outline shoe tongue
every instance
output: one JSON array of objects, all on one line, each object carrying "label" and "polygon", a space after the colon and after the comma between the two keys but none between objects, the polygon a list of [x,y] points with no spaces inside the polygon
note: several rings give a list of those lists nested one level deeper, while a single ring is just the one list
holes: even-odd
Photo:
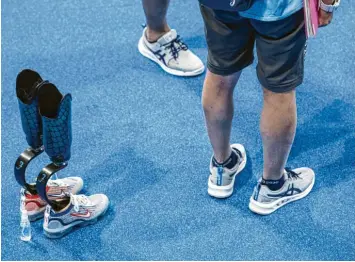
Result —
[{"label": "shoe tongue", "polygon": [[71,204],[75,206],[76,204],[80,206],[83,205],[89,204],[88,199],[85,195],[75,195],[71,194],[70,196],[70,200]]},{"label": "shoe tongue", "polygon": [[75,201],[74,198],[75,200],[75,195],[71,194],[70,195],[70,203],[73,205],[75,205]]},{"label": "shoe tongue", "polygon": [[65,182],[64,184],[61,180],[57,179],[55,180],[49,180],[48,182],[48,186],[65,186]]},{"label": "shoe tongue", "polygon": [[171,29],[168,33],[165,34],[156,41],[162,45],[168,44],[169,43],[175,39],[177,38],[177,33],[175,29]]}]

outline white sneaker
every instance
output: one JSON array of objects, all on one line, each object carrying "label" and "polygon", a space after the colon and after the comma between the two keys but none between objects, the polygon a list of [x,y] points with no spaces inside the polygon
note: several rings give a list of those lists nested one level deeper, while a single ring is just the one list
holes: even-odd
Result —
[{"label": "white sneaker", "polygon": [[204,65],[200,59],[188,49],[187,45],[180,39],[175,29],[173,29],[169,32],[164,35],[155,42],[153,43],[148,42],[146,36],[146,32],[147,28],[143,29],[143,34],[139,41],[138,45],[138,49],[141,54],[146,57],[157,63],[163,70],[170,74],[178,76],[195,76],[203,73],[205,69]]},{"label": "white sneaker", "polygon": [[232,144],[231,149],[238,157],[238,162],[231,168],[221,166],[217,167],[212,164],[212,158],[210,164],[210,175],[208,181],[208,195],[218,198],[226,198],[232,195],[234,188],[235,178],[237,174],[238,174],[245,168],[247,159],[245,149],[243,145],[239,144]]},{"label": "white sneaker", "polygon": [[286,169],[284,173],[285,179],[284,184],[281,189],[274,191],[270,190],[267,186],[262,184],[260,179],[250,199],[249,209],[255,213],[262,215],[266,215],[270,214],[275,211],[279,208],[288,203],[298,200],[307,196],[313,187],[315,180],[315,174],[313,170],[309,168],[303,167],[292,170]]},{"label": "white sneaker", "polygon": [[54,211],[48,204],[44,216],[44,222],[43,227],[45,235],[50,238],[59,238],[69,233],[74,227],[79,226],[85,226],[97,222],[98,218],[104,215],[107,210],[109,206],[109,200],[106,195],[102,194],[95,194],[90,196],[80,195],[74,195],[70,194],[70,202],[68,206],[63,210],[58,212]]},{"label": "white sneaker", "polygon": [[[49,199],[59,201],[64,198],[68,194],[76,194],[80,192],[83,187],[83,182],[82,178],[78,177],[65,177],[65,178],[54,180],[49,180],[47,186],[47,195]],[[46,207],[47,203],[40,198],[38,194],[34,195],[30,194],[29,192],[25,191],[25,207],[28,213],[29,219],[30,221],[34,221],[42,218],[44,214]]]}]

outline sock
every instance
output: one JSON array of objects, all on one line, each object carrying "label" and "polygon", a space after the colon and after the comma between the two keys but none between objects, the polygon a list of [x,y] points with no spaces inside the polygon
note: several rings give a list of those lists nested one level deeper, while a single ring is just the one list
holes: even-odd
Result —
[{"label": "sock", "polygon": [[285,179],[285,178],[283,174],[282,177],[278,180],[265,180],[263,177],[261,183],[262,185],[266,185],[270,190],[274,191],[278,190],[284,185]]},{"label": "sock", "polygon": [[228,159],[223,162],[224,163],[220,163],[214,158],[216,157],[213,157],[212,162],[213,166],[216,167],[221,166],[225,167],[229,169],[232,169],[239,161],[239,156],[232,150],[231,154]]}]

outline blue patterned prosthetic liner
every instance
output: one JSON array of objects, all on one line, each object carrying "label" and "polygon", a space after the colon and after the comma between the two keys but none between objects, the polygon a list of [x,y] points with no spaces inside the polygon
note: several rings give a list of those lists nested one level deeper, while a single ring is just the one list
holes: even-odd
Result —
[{"label": "blue patterned prosthetic liner", "polygon": [[72,132],[71,121],[71,104],[72,98],[70,94],[66,94],[60,102],[57,115],[55,118],[47,117],[42,115],[43,131],[43,139],[45,151],[48,155],[53,163],[60,164],[69,160],[71,155]]},{"label": "blue patterned prosthetic liner", "polygon": [[42,133],[41,118],[39,114],[38,107],[38,101],[36,93],[39,87],[44,83],[42,79],[38,73],[34,71],[29,69],[25,69],[18,74],[16,81],[16,93],[18,100],[20,112],[22,127],[25,134],[28,145],[34,149],[37,149],[42,146]]},{"label": "blue patterned prosthetic liner", "polygon": [[40,116],[38,112],[38,102],[36,98],[35,100],[33,100],[31,104],[25,104],[20,100],[18,100],[20,112],[22,127],[25,134],[28,145],[35,149],[36,149],[42,146],[43,142],[42,141],[42,133],[41,120]]}]

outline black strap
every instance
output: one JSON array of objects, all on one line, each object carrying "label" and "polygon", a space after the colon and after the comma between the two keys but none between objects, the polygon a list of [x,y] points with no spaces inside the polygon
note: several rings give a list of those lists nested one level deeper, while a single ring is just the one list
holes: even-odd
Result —
[{"label": "black strap", "polygon": [[36,186],[27,183],[26,180],[25,173],[26,175],[26,169],[29,164],[31,161],[42,153],[43,153],[44,149],[43,147],[37,148],[39,149],[34,149],[30,147],[31,148],[28,148],[22,153],[21,154],[16,161],[14,168],[14,172],[16,180],[19,184],[32,194],[37,194]]},{"label": "black strap", "polygon": [[[39,174],[37,178],[36,184],[36,188],[39,195],[42,199],[54,209],[57,210],[62,209],[67,203],[67,201],[62,202],[64,201],[59,202],[54,200],[50,200],[47,195],[46,189],[48,181],[49,181],[52,175],[63,169],[68,166],[67,162],[65,162],[59,165],[52,163],[43,168]],[[68,199],[70,198],[68,195]]]}]

